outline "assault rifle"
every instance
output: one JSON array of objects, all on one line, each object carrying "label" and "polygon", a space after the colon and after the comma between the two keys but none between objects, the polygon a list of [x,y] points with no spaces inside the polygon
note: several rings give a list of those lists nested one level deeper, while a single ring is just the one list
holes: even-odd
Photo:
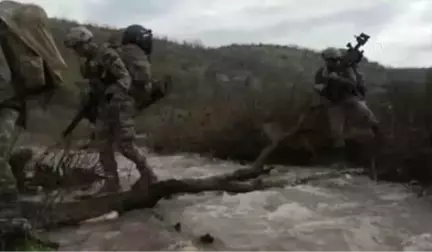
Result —
[{"label": "assault rifle", "polygon": [[[71,122],[63,132],[63,137],[68,136],[76,127],[81,120],[85,118],[89,120],[91,123],[95,124],[96,122],[98,104],[100,97],[97,96],[96,91],[92,91],[94,92],[90,92],[87,98],[87,101],[84,106],[80,109]],[[146,108],[155,103],[167,95],[171,90],[172,85],[172,81],[171,76],[166,76],[164,80],[165,81],[155,80],[152,81],[152,87],[148,98],[145,102],[141,104],[137,104],[137,110],[140,111],[145,108]]]},{"label": "assault rifle", "polygon": [[81,120],[85,118],[89,120],[91,123],[95,124],[96,122],[98,99],[98,98],[94,92],[90,92],[87,97],[87,101],[81,109],[80,109],[71,122],[63,132],[63,137],[65,137],[69,135],[76,127]]},{"label": "assault rifle", "polygon": [[[361,78],[360,82],[364,81],[363,80],[362,77],[357,71],[357,66],[361,61],[363,58],[364,51],[359,49],[366,44],[370,37],[370,36],[364,33],[359,34],[361,35],[355,36],[354,36],[356,40],[357,44],[353,47],[351,43],[349,43],[345,46],[348,48],[342,58],[340,62],[340,66],[343,70],[344,69],[351,67],[354,71],[356,75],[357,78]],[[362,97],[364,99],[366,92],[365,87],[362,85],[357,85],[357,89],[353,91],[355,95]]]},{"label": "assault rifle", "polygon": [[363,57],[364,51],[359,49],[366,44],[370,37],[370,36],[364,33],[359,34],[361,35],[355,36],[357,44],[353,47],[351,43],[349,43],[345,46],[348,48],[341,61],[341,66],[346,68],[349,67],[356,67],[357,64],[361,61]]}]

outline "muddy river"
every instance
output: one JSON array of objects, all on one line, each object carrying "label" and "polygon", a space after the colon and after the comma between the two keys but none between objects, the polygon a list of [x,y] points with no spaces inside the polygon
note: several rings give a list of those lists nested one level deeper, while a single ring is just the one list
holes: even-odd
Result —
[{"label": "muddy river", "polygon": [[[161,200],[153,209],[136,210],[120,216],[113,212],[101,218],[88,221],[77,227],[70,227],[52,231],[48,235],[62,246],[60,250],[306,250],[432,250],[432,226],[429,222],[432,218],[432,199],[428,197],[418,198],[412,189],[400,184],[376,183],[365,177],[359,176],[342,175],[329,179],[324,179],[293,187],[278,188],[240,194],[214,193],[205,193],[194,195],[181,195],[168,199]],[[151,156],[149,161],[160,178],[181,177],[199,177],[228,172],[245,166],[232,162],[204,158],[197,155],[181,154],[170,156]],[[326,168],[307,168],[279,166],[269,176],[290,181],[297,176],[305,176],[319,172],[327,172]],[[121,157],[117,157],[121,167],[122,185],[126,188],[137,179],[137,173],[131,164]],[[207,234],[215,239],[211,244],[202,243],[200,237]]]}]

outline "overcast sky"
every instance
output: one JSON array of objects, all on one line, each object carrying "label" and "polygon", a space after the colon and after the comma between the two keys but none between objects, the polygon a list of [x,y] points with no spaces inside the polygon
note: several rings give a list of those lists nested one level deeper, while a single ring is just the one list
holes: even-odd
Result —
[{"label": "overcast sky", "polygon": [[43,6],[50,16],[62,17],[79,21],[123,27],[133,23],[139,23],[154,30],[156,34],[179,40],[200,40],[204,45],[215,46],[233,43],[255,43],[296,44],[307,48],[320,49],[329,46],[343,47],[348,41],[354,41],[353,35],[362,32],[371,35],[371,40],[365,47],[365,56],[388,66],[402,67],[411,66],[432,66],[432,0],[20,0],[20,2],[33,2]]}]

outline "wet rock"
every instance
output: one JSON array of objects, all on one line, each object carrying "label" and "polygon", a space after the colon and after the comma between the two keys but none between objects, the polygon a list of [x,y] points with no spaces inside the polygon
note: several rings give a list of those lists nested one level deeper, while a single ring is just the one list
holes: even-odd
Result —
[{"label": "wet rock", "polygon": [[201,236],[200,238],[200,242],[204,244],[210,244],[214,242],[214,237],[211,235],[207,233],[207,234]]},{"label": "wet rock", "polygon": [[174,225],[174,229],[178,232],[181,232],[181,223],[179,222]]}]

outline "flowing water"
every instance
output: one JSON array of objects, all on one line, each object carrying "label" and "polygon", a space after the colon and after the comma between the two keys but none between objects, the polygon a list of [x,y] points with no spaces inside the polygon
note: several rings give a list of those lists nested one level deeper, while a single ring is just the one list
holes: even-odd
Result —
[{"label": "flowing water", "polygon": [[[363,176],[342,175],[331,179],[320,180],[303,185],[240,194],[214,193],[203,193],[195,195],[182,195],[162,200],[152,209],[135,210],[119,217],[112,213],[105,217],[109,220],[88,222],[78,227],[65,228],[53,231],[49,234],[52,239],[60,242],[62,250],[302,250],[432,250],[432,226],[429,222],[432,218],[432,200],[426,197],[418,198],[412,190],[400,184],[376,183]],[[184,154],[171,156],[151,156],[149,161],[161,178],[180,177],[199,177],[222,173],[246,167],[232,162],[208,159],[193,155]],[[292,180],[295,176],[301,176],[326,171],[326,168],[306,168],[278,166],[271,176],[280,179]],[[126,187],[136,179],[137,173],[126,160],[118,156],[123,178],[122,184]],[[198,238],[205,234],[210,234],[216,240],[210,245],[201,244]],[[179,222],[182,230],[178,233],[173,227]]]}]

